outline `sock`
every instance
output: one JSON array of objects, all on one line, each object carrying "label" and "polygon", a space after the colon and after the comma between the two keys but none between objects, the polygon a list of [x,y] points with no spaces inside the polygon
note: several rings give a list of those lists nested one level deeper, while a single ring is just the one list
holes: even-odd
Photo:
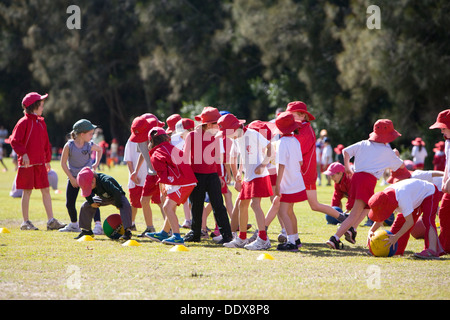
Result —
[{"label": "sock", "polygon": [[260,231],[259,230],[258,235],[262,240],[267,241],[267,235],[266,231]]},{"label": "sock", "polygon": [[239,238],[243,240],[245,240],[247,237],[247,233],[245,232],[239,232]]},{"label": "sock", "polygon": [[340,239],[340,236],[339,238],[336,234],[334,236],[337,241],[341,240]]},{"label": "sock", "polygon": [[293,244],[295,244],[295,240],[296,240],[295,238],[295,234],[291,235],[287,235],[287,242]]}]

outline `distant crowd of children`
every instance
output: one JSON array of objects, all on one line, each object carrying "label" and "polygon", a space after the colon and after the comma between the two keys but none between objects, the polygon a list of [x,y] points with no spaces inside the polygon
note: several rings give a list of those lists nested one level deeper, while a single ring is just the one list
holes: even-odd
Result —
[{"label": "distant crowd of children", "polygon": [[[226,247],[253,250],[267,250],[272,246],[267,231],[272,221],[277,217],[282,228],[277,249],[283,251],[298,251],[302,244],[299,237],[297,220],[294,208],[295,203],[307,201],[310,208],[335,220],[339,227],[326,243],[330,249],[343,250],[342,236],[352,244],[356,243],[357,228],[366,217],[373,221],[368,236],[368,241],[383,222],[397,212],[386,246],[398,243],[397,254],[403,254],[412,229],[420,216],[425,227],[423,252],[414,253],[417,258],[436,259],[450,251],[450,188],[449,184],[450,128],[450,110],[441,111],[431,129],[440,129],[445,140],[435,144],[434,171],[423,171],[426,156],[425,142],[418,138],[412,141],[413,172],[390,145],[400,134],[389,119],[380,119],[376,121],[368,138],[346,147],[339,145],[334,149],[335,159],[326,130],[322,130],[318,140],[311,125],[315,118],[302,101],[292,101],[271,121],[254,121],[248,124],[229,112],[206,106],[194,119],[183,118],[177,114],[167,117],[166,123],[149,113],[135,117],[130,128],[130,136],[123,150],[123,160],[129,170],[128,195],[116,179],[96,170],[104,159],[105,149],[93,140],[96,127],[88,120],[82,119],[74,123],[70,136],[61,153],[61,166],[67,176],[66,205],[70,220],[69,224],[63,224],[53,217],[48,174],[50,169],[51,151],[46,125],[42,116],[46,96],[33,92],[26,95],[22,102],[24,117],[19,120],[8,140],[18,157],[18,168],[15,184],[17,189],[23,190],[21,204],[23,220],[21,230],[37,230],[29,218],[30,195],[33,189],[40,189],[48,220],[46,229],[78,233],[76,239],[86,235],[101,234],[100,206],[112,205],[119,209],[125,231],[121,238],[128,241],[136,228],[134,223],[138,209],[142,208],[146,229],[140,236],[171,245],[199,242],[206,234],[206,217],[212,209],[216,226],[213,240]],[[318,202],[316,187],[323,172],[329,185],[334,181],[334,191],[330,205]],[[164,223],[159,230],[155,230],[150,202],[158,205],[164,218]],[[375,192],[376,183],[386,172],[390,173],[389,186],[380,192]],[[252,236],[247,235],[250,207],[255,215],[257,230]],[[183,237],[180,232],[180,225],[176,212],[178,207],[182,208],[184,217],[183,226],[191,229]],[[267,213],[262,210],[261,203],[262,198],[270,198],[271,206]],[[77,214],[76,201],[80,189],[85,201]],[[239,193],[234,203],[228,186],[231,182]],[[110,159],[118,158],[118,145],[111,149]],[[435,222],[437,214],[440,221],[440,235]],[[341,201],[348,197],[344,212]]]}]

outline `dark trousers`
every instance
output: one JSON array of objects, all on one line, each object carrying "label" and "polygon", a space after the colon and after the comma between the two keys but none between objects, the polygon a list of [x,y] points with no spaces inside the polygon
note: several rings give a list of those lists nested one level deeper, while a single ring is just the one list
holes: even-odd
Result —
[{"label": "dark trousers", "polygon": [[[77,222],[78,220],[77,216],[76,203],[77,197],[80,189],[79,187],[75,188],[74,188],[70,182],[70,180],[66,180],[68,181],[66,191],[66,206],[71,222]],[[97,209],[94,215],[94,221],[99,221],[101,220],[100,215],[100,211],[97,207]]]},{"label": "dark trousers", "polygon": [[220,232],[224,239],[229,239],[232,237],[230,224],[226,208],[224,205],[221,190],[220,180],[217,173],[206,174],[194,173],[198,181],[189,198],[192,204],[192,223],[191,228],[195,236],[201,237],[202,216],[206,191],[208,193],[214,216]]}]

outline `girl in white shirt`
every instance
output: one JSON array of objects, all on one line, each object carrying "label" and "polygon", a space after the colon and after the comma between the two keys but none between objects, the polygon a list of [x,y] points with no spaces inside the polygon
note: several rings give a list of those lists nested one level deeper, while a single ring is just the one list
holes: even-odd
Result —
[{"label": "girl in white shirt", "polygon": [[412,148],[411,155],[413,156],[413,160],[415,167],[415,169],[423,169],[424,167],[425,158],[428,156],[425,146],[425,142],[419,137],[416,138],[416,139],[411,142],[413,146]]}]

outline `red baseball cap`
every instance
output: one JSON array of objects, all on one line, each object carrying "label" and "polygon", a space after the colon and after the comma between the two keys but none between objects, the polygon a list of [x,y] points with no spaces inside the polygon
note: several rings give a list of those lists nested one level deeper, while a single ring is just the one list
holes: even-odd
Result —
[{"label": "red baseball cap", "polygon": [[175,126],[178,121],[182,119],[182,117],[178,114],[174,114],[170,116],[166,119],[166,121],[168,128],[166,129],[166,133],[172,133],[174,130],[175,132]]},{"label": "red baseball cap", "polygon": [[78,173],[77,178],[77,182],[81,190],[81,194],[83,197],[87,197],[91,195],[92,193],[92,182],[94,178],[94,174],[92,170],[88,167],[85,167]]},{"label": "red baseball cap", "polygon": [[345,166],[338,162],[333,162],[328,166],[327,170],[323,172],[326,175],[332,175],[336,174],[340,172],[345,172]]},{"label": "red baseball cap", "polygon": [[296,129],[301,127],[300,124],[295,121],[294,117],[290,112],[286,111],[287,112],[283,112],[278,115],[275,121],[275,124],[278,130],[283,134],[289,134],[293,132]]},{"label": "red baseball cap", "polygon": [[311,113],[307,111],[307,106],[304,102],[300,101],[293,101],[288,104],[287,107],[286,111],[289,112],[297,112],[306,113],[308,116],[310,121],[315,120],[315,118]]},{"label": "red baseball cap", "polygon": [[148,133],[152,126],[149,121],[157,121],[154,119],[144,119],[146,118],[141,116],[134,119],[131,126],[131,133],[130,140],[137,143],[146,142],[148,138]]},{"label": "red baseball cap", "polygon": [[369,140],[372,141],[382,143],[389,143],[393,141],[398,137],[402,135],[401,134],[395,130],[392,121],[388,119],[380,119],[375,122],[373,129],[373,131],[369,136]]},{"label": "red baseball cap", "polygon": [[[166,130],[160,127],[153,127],[148,133],[148,139],[149,141],[154,137],[164,134],[167,134]],[[157,133],[154,133],[155,132]]]},{"label": "red baseball cap", "polygon": [[438,129],[446,128],[450,129],[450,108],[439,113],[436,121],[433,125],[429,127],[429,129],[433,129],[440,128]]},{"label": "red baseball cap", "polygon": [[31,105],[37,101],[43,100],[47,98],[48,96],[48,94],[41,95],[36,92],[30,92],[24,97],[22,101],[22,105],[26,108],[27,108]]},{"label": "red baseball cap", "polygon": [[258,131],[261,134],[268,140],[270,141],[273,137],[272,131],[269,127],[269,126],[266,122],[259,120],[254,120],[256,121],[252,121],[248,126],[248,128]]},{"label": "red baseball cap", "polygon": [[207,106],[209,107],[205,107],[200,115],[195,116],[195,120],[201,122],[201,124],[205,124],[217,122],[221,116],[221,115],[218,109],[213,107]]},{"label": "red baseball cap", "polygon": [[161,121],[154,115],[150,113],[146,113],[140,116],[143,117],[148,120],[151,119],[155,119],[157,122],[157,126],[162,127],[164,127],[165,123]]},{"label": "red baseball cap", "polygon": [[195,122],[191,119],[187,118],[183,118],[177,122],[175,126],[175,130],[177,133],[181,133],[187,130],[193,129],[195,126]]},{"label": "red baseball cap", "polygon": [[398,203],[395,194],[395,190],[391,188],[386,188],[385,190],[378,192],[371,196],[369,200],[368,204],[371,208],[368,214],[369,218],[373,221],[377,222],[381,222],[387,219],[394,211],[398,207]]}]

